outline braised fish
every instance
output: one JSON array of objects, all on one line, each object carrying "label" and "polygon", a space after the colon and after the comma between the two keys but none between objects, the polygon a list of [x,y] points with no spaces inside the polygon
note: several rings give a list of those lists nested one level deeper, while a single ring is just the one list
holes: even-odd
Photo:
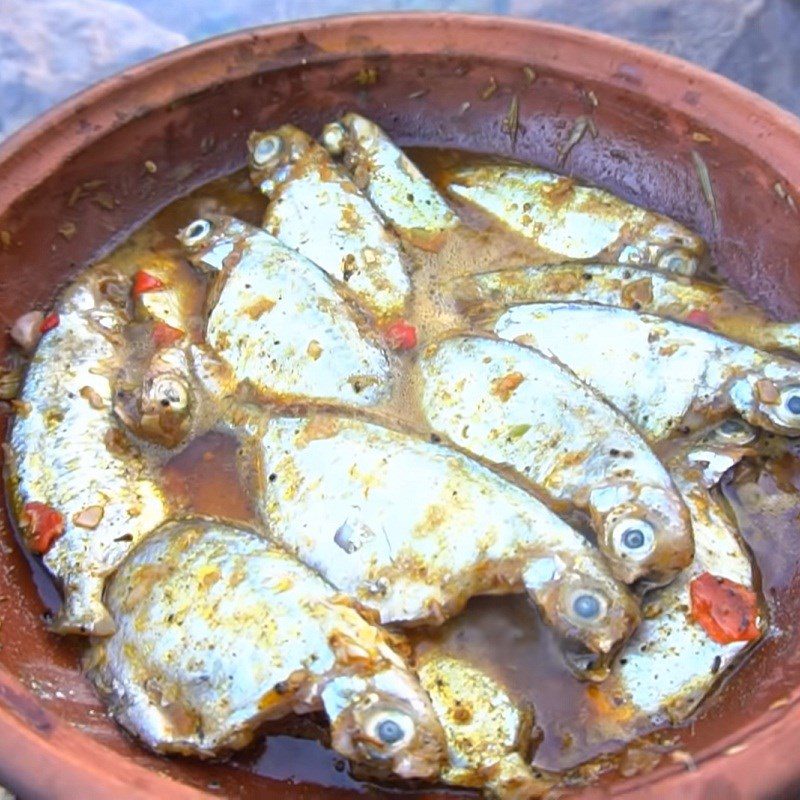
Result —
[{"label": "braised fish", "polygon": [[382,321],[402,317],[411,287],[400,242],[385,226],[378,212],[323,147],[302,131],[289,124],[272,131],[253,133],[248,141],[252,181],[270,200],[262,223],[268,232],[312,261],[333,277],[347,284],[365,307]]},{"label": "braised fish", "polygon": [[680,430],[697,429],[735,410],[752,425],[790,436],[800,435],[800,363],[741,344],[709,331],[636,311],[588,304],[541,303],[515,306],[483,321],[502,338],[528,345],[556,358],[623,412],[652,441],[663,439]]},{"label": "braised fish", "polygon": [[157,482],[157,468],[128,439],[112,412],[116,376],[128,353],[123,331],[129,320],[125,307],[128,298],[112,299],[103,292],[108,280],[123,280],[99,267],[87,271],[64,293],[55,306],[56,325],[43,335],[25,376],[19,399],[20,406],[9,437],[5,470],[13,509],[28,549],[43,555],[44,563],[63,588],[64,602],[52,625],[60,633],[108,635],[114,626],[101,598],[104,581],[141,537],[161,523],[169,512],[169,504]]},{"label": "braised fish", "polygon": [[552,500],[568,503],[590,514],[600,547],[617,578],[629,584],[641,579],[658,584],[667,583],[692,560],[693,544],[688,512],[669,475],[651,448],[625,417],[573,374],[536,350],[510,342],[480,336],[456,335],[427,346],[418,359],[422,407],[432,428],[463,448],[494,463],[513,469],[518,479],[544,491]]},{"label": "braised fish", "polygon": [[364,318],[348,304],[340,286],[311,261],[287,247],[266,232],[229,217],[215,216],[193,222],[179,236],[193,262],[216,275],[211,284],[205,341],[229,365],[238,384],[246,382],[259,393],[281,399],[316,399],[354,405],[373,405],[388,395],[391,387],[390,365],[387,354]]},{"label": "braised fish", "polygon": [[321,141],[331,155],[341,159],[356,184],[402,239],[426,250],[438,250],[442,245],[446,232],[459,226],[460,221],[434,186],[400,148],[396,146],[383,130],[373,122],[355,113],[346,113],[339,120],[324,127]]},{"label": "braised fish", "polygon": [[516,701],[501,684],[484,670],[466,661],[434,649],[428,651],[417,662],[417,672],[422,686],[429,694],[437,715],[443,726],[447,744],[448,762],[441,775],[441,781],[451,785],[483,789],[487,795],[503,800],[518,800],[541,797],[553,784],[553,779],[532,768],[529,761],[535,733],[533,709]]},{"label": "braised fish", "polygon": [[91,677],[108,702],[115,719],[157,751],[209,757],[247,745],[263,721],[324,709],[330,721],[332,747],[344,756],[386,773],[406,778],[437,777],[444,758],[443,734],[427,695],[383,631],[363,618],[355,608],[317,575],[254,532],[202,517],[170,521],[144,541],[123,563],[108,584],[106,599],[116,624],[116,634],[96,643],[88,659]]},{"label": "braised fish", "polygon": [[694,562],[672,584],[649,595],[645,619],[621,652],[606,683],[589,690],[598,707],[597,726],[619,726],[628,736],[644,723],[678,723],[686,719],[736,661],[764,635],[768,622],[763,601],[757,593],[755,567],[727,509],[712,486],[745,455],[758,433],[740,420],[732,417],[698,440],[688,442],[669,458],[668,466],[688,505],[695,533],[696,551]]},{"label": "braised fish", "polygon": [[459,303],[470,311],[479,313],[512,305],[541,302],[581,302],[628,308],[693,324],[765,350],[785,349],[800,352],[800,323],[775,321],[761,308],[730,287],[647,268],[620,264],[564,263],[494,271],[461,277],[453,282],[452,291]]},{"label": "braised fish", "polygon": [[570,665],[579,672],[601,676],[607,663],[638,622],[638,606],[624,587],[612,578],[599,553],[579,534],[532,496],[454,449],[375,424],[332,414],[316,414],[307,418],[252,418],[246,425],[242,472],[246,478],[255,463],[254,503],[270,536],[339,589],[379,615],[382,623],[439,624],[462,609],[469,598],[475,594],[528,592],[546,619],[562,636],[568,648]]},{"label": "braised fish", "polygon": [[688,275],[694,274],[705,256],[705,246],[701,237],[669,218],[633,205],[601,189],[582,185],[571,178],[526,165],[487,163],[455,168],[444,176],[444,187],[448,193],[478,207],[555,257],[571,259],[597,259],[639,264],[651,264],[663,270]]}]

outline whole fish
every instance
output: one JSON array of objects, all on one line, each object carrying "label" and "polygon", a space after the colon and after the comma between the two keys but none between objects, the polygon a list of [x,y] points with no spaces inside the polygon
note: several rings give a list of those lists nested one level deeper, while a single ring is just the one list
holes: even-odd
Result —
[{"label": "whole fish", "polygon": [[264,231],[230,217],[214,216],[191,223],[179,236],[192,262],[215,273],[211,287],[205,336],[206,341],[229,366],[237,383],[246,382],[259,393],[274,397],[336,401],[351,405],[373,405],[388,395],[391,383],[390,364],[386,352],[369,328],[368,321],[351,308],[337,283],[311,261],[285,246]]},{"label": "whole fish", "polygon": [[141,537],[161,523],[169,512],[169,504],[157,483],[157,469],[127,438],[112,413],[116,376],[128,353],[123,331],[129,320],[125,307],[128,299],[109,298],[103,288],[123,279],[99,266],[84,273],[56,302],[57,325],[43,335],[26,373],[19,400],[21,406],[10,431],[5,468],[11,503],[25,542],[31,551],[43,554],[45,565],[61,584],[65,600],[52,625],[60,633],[108,635],[114,626],[101,598],[104,581]]},{"label": "whole fish", "polygon": [[598,259],[639,264],[652,264],[663,270],[688,275],[695,274],[707,251],[703,240],[684,226],[665,216],[640,208],[598,188],[581,185],[571,178],[526,165],[485,163],[454,168],[445,176],[444,187],[447,192],[478,207],[555,257],[571,259]]},{"label": "whole fish", "polygon": [[367,309],[382,321],[402,317],[411,287],[400,242],[385,226],[378,212],[322,146],[302,131],[289,124],[272,131],[252,133],[248,141],[252,181],[270,200],[262,223],[267,231],[312,261],[333,277],[346,283]]},{"label": "whole fish", "polygon": [[567,370],[540,352],[514,343],[480,336],[456,335],[428,346],[421,354],[418,362],[423,410],[431,426],[459,446],[496,464],[512,468],[518,480],[543,490],[553,501],[567,502],[590,514],[600,547],[617,578],[629,584],[639,579],[658,584],[667,583],[692,560],[693,544],[688,512],[671,478],[648,444],[622,414]]},{"label": "whole fish", "polygon": [[776,322],[759,306],[749,301],[734,289],[722,285],[662,272],[655,269],[618,264],[565,263],[495,271],[464,276],[455,280],[452,286],[453,294],[462,305],[477,312],[520,304],[542,302],[584,302],[632,309],[690,323],[766,350],[786,349],[800,352],[800,323]]},{"label": "whole fish", "polygon": [[261,723],[295,713],[325,710],[330,723],[332,746],[338,753],[377,771],[405,778],[437,777],[444,759],[444,736],[427,695],[382,629],[366,621],[350,603],[314,573],[256,533],[210,519],[192,518],[168,522],[133,551],[109,582],[106,599],[117,626],[114,635],[97,643],[88,658],[90,674],[117,720],[156,751],[210,757],[248,745]]},{"label": "whole fish", "polygon": [[638,622],[638,607],[629,592],[610,575],[601,555],[580,535],[533,496],[450,447],[371,423],[322,412],[306,418],[250,418],[244,428],[246,446],[242,448],[242,475],[252,475],[254,503],[270,536],[340,590],[379,615],[381,623],[438,624],[461,610],[471,595],[527,592],[565,642],[570,666],[589,677],[601,677],[607,663]]},{"label": "whole fish", "polygon": [[459,226],[460,221],[434,186],[400,148],[396,146],[383,130],[373,122],[355,113],[346,113],[339,120],[325,126],[322,135],[322,143],[331,155],[342,160],[356,184],[402,239],[426,250],[436,251],[442,246],[446,232]]},{"label": "whole fish", "polygon": [[486,794],[502,800],[528,800],[542,796],[554,783],[553,778],[533,769],[529,763],[535,729],[533,709],[517,702],[500,683],[484,670],[460,657],[456,658],[433,648],[417,660],[417,671],[422,687],[429,693],[433,706],[443,727],[447,745],[448,762],[441,775],[441,781],[451,785],[483,789]]},{"label": "whole fish", "polygon": [[501,338],[526,344],[556,358],[625,414],[652,441],[663,439],[684,428],[695,429],[734,410],[743,416],[750,424],[790,436],[800,436],[800,363],[741,344],[709,331],[636,311],[588,304],[543,303],[514,306],[506,312],[490,316],[483,322]]},{"label": "whole fish", "polygon": [[589,689],[599,716],[595,723],[605,734],[617,726],[627,738],[647,724],[679,723],[687,718],[735,662],[763,636],[768,623],[763,601],[757,594],[755,569],[748,550],[722,500],[712,489],[722,475],[745,455],[758,434],[742,421],[732,417],[701,438],[685,443],[668,459],[668,466],[690,510],[695,533],[696,553],[693,563],[672,584],[649,595],[646,618],[620,653],[605,684]]}]

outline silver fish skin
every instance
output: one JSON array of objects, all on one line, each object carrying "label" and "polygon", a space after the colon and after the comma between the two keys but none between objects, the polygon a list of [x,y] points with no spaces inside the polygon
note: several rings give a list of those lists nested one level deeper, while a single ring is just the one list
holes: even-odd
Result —
[{"label": "silver fish skin", "polygon": [[713,490],[715,483],[746,454],[758,433],[741,420],[731,418],[697,439],[689,441],[669,459],[668,466],[690,509],[695,533],[696,551],[694,562],[669,586],[647,595],[652,614],[648,614],[619,656],[607,681],[593,690],[609,698],[602,706],[615,708],[616,720],[597,720],[600,726],[618,725],[625,734],[646,723],[679,723],[687,719],[724,675],[765,633],[768,621],[762,598],[758,598],[757,635],[724,643],[716,642],[692,616],[691,584],[705,573],[732,581],[749,592],[757,592],[755,569],[748,550],[722,500]]},{"label": "silver fish skin", "polygon": [[98,641],[87,659],[90,675],[119,722],[156,751],[210,757],[248,745],[263,721],[324,709],[330,720],[332,745],[341,755],[385,773],[407,778],[436,778],[444,759],[444,736],[427,695],[384,632],[364,619],[357,610],[314,573],[255,532],[207,518],[187,518],[170,521],[144,541],[120,567],[107,586],[106,599],[117,625],[114,636]]},{"label": "silver fish skin", "polygon": [[214,216],[191,223],[179,236],[194,264],[216,273],[211,286],[205,341],[230,366],[236,383],[246,383],[262,395],[283,399],[311,399],[337,402],[354,406],[375,405],[387,396],[391,387],[391,362],[367,321],[349,306],[340,286],[312,262],[262,230],[230,217]]},{"label": "silver fish skin", "polygon": [[775,321],[761,308],[730,287],[647,268],[629,265],[570,262],[494,271],[464,276],[453,281],[452,292],[461,305],[478,312],[521,304],[541,302],[584,302],[632,309],[698,325],[747,344],[766,350],[784,349],[800,353],[800,323]]},{"label": "silver fish skin", "polygon": [[322,144],[334,158],[340,158],[358,186],[402,240],[426,250],[440,250],[447,232],[459,227],[460,221],[433,184],[376,123],[356,113],[346,113],[337,121],[326,125],[322,134]]},{"label": "silver fish skin", "polygon": [[497,219],[513,231],[535,242],[538,247],[550,252],[555,258],[580,259],[599,259],[638,264],[652,264],[663,270],[688,275],[694,274],[706,256],[706,246],[699,236],[670,218],[635,206],[602,189],[580,185],[571,178],[526,165],[486,163],[455,168],[445,176],[444,187],[447,193],[476,206]]},{"label": "silver fish skin", "polygon": [[455,335],[431,344],[421,354],[418,362],[423,410],[430,425],[459,446],[495,464],[512,468],[518,479],[545,493],[552,501],[568,503],[590,514],[600,548],[618,579],[628,584],[641,579],[653,584],[666,584],[693,559],[693,542],[689,514],[666,469],[644,439],[622,414],[566,369],[536,350],[506,341],[471,335]]},{"label": "silver fish skin", "polygon": [[537,499],[454,449],[368,422],[321,412],[307,418],[252,419],[244,428],[247,443],[242,449],[244,476],[257,464],[253,490],[255,506],[270,536],[344,593],[378,614],[382,623],[439,624],[461,610],[470,597],[478,594],[527,592],[566,644],[569,664],[590,679],[602,677],[608,661],[638,622],[638,605],[626,589],[611,576],[599,552]]},{"label": "silver fish skin", "polygon": [[252,133],[248,141],[252,182],[270,199],[263,221],[264,228],[290,248],[295,249],[333,277],[347,284],[364,306],[381,321],[402,317],[411,291],[405,257],[399,240],[387,228],[376,210],[324,148],[299,129],[287,124],[273,131]]},{"label": "silver fish skin", "polygon": [[166,518],[170,506],[158,483],[158,469],[125,436],[112,411],[116,375],[127,354],[122,332],[129,319],[123,307],[112,302],[102,294],[103,271],[93,268],[75,281],[54,306],[60,323],[43,336],[29,366],[19,398],[26,410],[15,417],[9,439],[6,478],[12,506],[27,544],[31,547],[35,534],[25,510],[28,503],[44,503],[63,516],[63,533],[44,554],[44,564],[62,586],[64,601],[51,626],[59,633],[109,635],[114,625],[102,601],[103,582],[137,542]]},{"label": "silver fish skin", "polygon": [[752,425],[789,436],[800,436],[800,364],[790,359],[738,343],[710,331],[633,310],[578,303],[540,303],[515,306],[498,315],[491,314],[482,322],[502,338],[531,346],[558,360],[625,414],[651,442],[666,438],[683,428],[696,429],[735,410]]},{"label": "silver fish skin", "polygon": [[543,796],[553,784],[553,779],[532,768],[528,759],[533,744],[534,722],[533,709],[519,704],[500,683],[484,670],[461,657],[456,658],[434,648],[418,659],[416,669],[422,686],[429,694],[436,713],[443,726],[447,744],[448,762],[441,775],[441,781],[451,785],[483,789],[486,795],[503,800],[529,800]]}]

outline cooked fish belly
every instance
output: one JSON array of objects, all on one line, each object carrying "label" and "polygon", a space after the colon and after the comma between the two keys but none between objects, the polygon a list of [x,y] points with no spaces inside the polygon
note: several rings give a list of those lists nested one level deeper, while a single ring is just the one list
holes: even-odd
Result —
[{"label": "cooked fish belly", "polygon": [[378,212],[323,147],[297,128],[286,125],[272,131],[252,134],[249,141],[251,175],[254,183],[270,200],[262,223],[268,232],[312,261],[333,277],[346,283],[367,309],[380,319],[387,320],[402,316],[411,288],[400,242],[385,226]]},{"label": "cooked fish belly", "polygon": [[457,300],[471,312],[480,313],[512,305],[541,302],[584,302],[632,309],[690,323],[766,350],[785,349],[800,352],[800,324],[774,321],[761,308],[730,287],[647,268],[620,264],[564,263],[494,271],[460,277],[453,282],[452,291]]},{"label": "cooked fish belly", "polygon": [[356,184],[402,239],[426,250],[438,250],[441,246],[446,232],[459,226],[460,221],[436,188],[378,125],[356,113],[347,113],[339,120],[326,126],[323,131],[322,142],[332,156],[341,158]]},{"label": "cooked fish belly", "polygon": [[216,216],[194,222],[180,234],[191,260],[209,270],[217,270],[211,287],[205,341],[229,364],[237,383],[246,382],[260,393],[285,399],[295,398],[334,401],[356,406],[373,405],[386,397],[391,389],[391,370],[388,356],[365,320],[349,306],[339,287],[319,267],[266,232],[230,217]]},{"label": "cooked fish belly", "polygon": [[640,208],[598,188],[580,185],[574,179],[524,165],[488,163],[455,168],[445,176],[445,188],[447,192],[480,208],[517,233],[534,241],[538,247],[567,259],[597,259],[603,256],[605,260],[654,265],[666,271],[689,275],[695,273],[706,252],[704,241],[687,228],[665,216]]},{"label": "cooked fish belly", "polygon": [[800,363],[727,339],[721,335],[671,320],[626,309],[575,303],[540,303],[515,306],[484,321],[499,337],[528,345],[556,358],[623,412],[651,441],[663,439],[684,427],[696,428],[735,409],[751,424],[790,436],[800,435]]},{"label": "cooked fish belly", "polygon": [[427,695],[384,633],[366,620],[328,584],[304,566],[254,532],[207,518],[172,520],[150,536],[128,557],[110,581],[105,597],[116,624],[114,636],[96,642],[88,660],[92,679],[106,698],[116,719],[157,751],[209,756],[247,745],[263,721],[315,710],[326,710],[331,724],[332,746],[345,757],[405,778],[437,776],[444,758],[443,734]]},{"label": "cooked fish belly", "polygon": [[472,335],[457,335],[429,345],[418,361],[423,409],[431,426],[460,446],[496,464],[510,466],[522,481],[531,483],[553,498],[589,512],[602,550],[617,578],[629,584],[641,578],[659,584],[668,582],[693,559],[693,542],[688,512],[667,471],[645,441],[623,415],[569,371],[536,350],[507,341]]},{"label": "cooked fish belly", "polygon": [[114,379],[126,354],[122,330],[128,319],[124,309],[103,296],[100,287],[102,272],[96,269],[86,273],[56,302],[59,324],[43,336],[28,369],[20,395],[22,408],[14,420],[10,436],[6,473],[13,508],[28,547],[44,554],[44,564],[64,588],[64,602],[52,626],[57,632],[104,635],[112,632],[113,624],[101,599],[104,581],[141,537],[163,522],[170,506],[157,482],[157,471],[137,448],[126,439],[113,414]]},{"label": "cooked fish belly", "polygon": [[256,506],[270,535],[340,590],[379,614],[383,623],[438,624],[459,611],[473,594],[527,592],[574,652],[571,665],[586,672],[596,667],[597,675],[638,621],[638,607],[628,591],[610,575],[601,555],[580,535],[531,495],[453,449],[371,423],[330,414],[318,414],[308,418],[267,418],[249,423],[243,457],[243,474],[258,463],[254,492]]},{"label": "cooked fish belly", "polygon": [[[610,697],[617,721],[624,727],[633,728],[645,719],[676,723],[683,721],[690,715],[731,665],[763,635],[768,624],[763,602],[755,593],[755,570],[748,551],[722,501],[711,487],[725,471],[735,465],[743,453],[740,445],[756,434],[739,420],[729,420],[702,441],[692,443],[669,459],[669,467],[690,509],[695,533],[696,551],[694,563],[669,586],[655,592],[648,598],[651,611],[621,652],[606,683],[591,691]],[[720,585],[722,608],[716,608],[715,615],[724,622],[723,611],[732,618],[733,630],[718,631],[699,614],[692,590],[697,581],[710,581],[729,581]],[[725,609],[725,603],[738,598],[738,602]],[[708,463],[714,463],[713,474],[708,473]],[[733,431],[746,438],[738,441]]]},{"label": "cooked fish belly", "polygon": [[485,671],[467,661],[433,649],[428,651],[418,660],[417,670],[421,684],[429,694],[437,715],[443,726],[447,744],[448,762],[441,775],[441,780],[450,785],[481,788],[489,795],[504,800],[520,800],[542,796],[553,784],[553,780],[531,767],[528,758],[533,744],[534,710],[517,702],[499,682]]}]

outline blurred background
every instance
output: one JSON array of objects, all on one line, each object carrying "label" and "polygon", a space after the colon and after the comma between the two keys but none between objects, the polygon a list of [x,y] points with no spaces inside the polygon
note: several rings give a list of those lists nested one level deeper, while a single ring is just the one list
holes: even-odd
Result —
[{"label": "blurred background", "polygon": [[351,12],[414,10],[443,10],[514,15],[576,25],[612,34],[688,59],[743,84],[796,113],[800,112],[800,0],[191,0],[0,0],[0,139],[59,100],[119,69],[167,50],[239,28],[289,20]]}]

